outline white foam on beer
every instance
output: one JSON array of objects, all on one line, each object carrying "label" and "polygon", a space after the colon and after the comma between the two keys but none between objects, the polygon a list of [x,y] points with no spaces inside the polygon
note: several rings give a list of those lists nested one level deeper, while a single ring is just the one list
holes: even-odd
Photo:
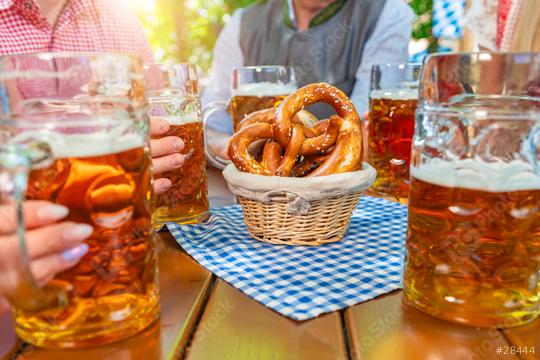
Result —
[{"label": "white foam on beer", "polygon": [[51,148],[54,159],[75,157],[79,158],[92,157],[123,152],[131,149],[143,147],[144,145],[143,137],[139,134],[130,132],[126,134],[124,126],[121,131],[114,129],[108,132],[102,132],[82,134],[69,134],[52,131],[27,131],[20,134],[10,140],[11,143],[23,143],[29,140],[34,141],[41,141],[47,143]]},{"label": "white foam on beer", "polygon": [[530,164],[520,160],[516,160],[509,162],[492,162],[490,163],[479,160],[471,159],[452,161],[445,161],[441,159],[434,159],[429,162],[418,167],[411,165],[410,172],[412,177],[432,184],[450,188],[460,188],[493,192],[502,192],[528,190],[536,190],[540,189],[540,175],[534,173],[533,168]]},{"label": "white foam on beer", "polygon": [[198,114],[194,112],[194,113],[172,116],[158,116],[158,118],[165,120],[171,125],[179,126],[182,125],[194,122],[198,122],[199,120],[199,116]]},{"label": "white foam on beer", "polygon": [[232,92],[233,96],[273,96],[288,95],[292,93],[297,89],[295,85],[290,83],[288,84],[282,83],[260,82],[262,83],[257,83],[241,84],[237,89],[233,89]]},{"label": "white foam on beer", "polygon": [[388,89],[384,90],[375,90],[371,91],[370,96],[371,99],[378,99],[401,100],[413,100],[418,99],[418,89]]}]

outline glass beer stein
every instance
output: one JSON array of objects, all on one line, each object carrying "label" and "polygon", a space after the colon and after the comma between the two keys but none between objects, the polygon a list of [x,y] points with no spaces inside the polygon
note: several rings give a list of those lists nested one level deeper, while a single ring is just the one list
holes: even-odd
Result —
[{"label": "glass beer stein", "polygon": [[[0,169],[1,187],[0,206],[11,208],[19,224],[13,231],[20,247],[19,255],[13,265],[18,284],[8,296],[15,308],[16,332],[21,339],[37,346],[51,348],[91,347],[126,338],[146,328],[159,317],[156,246],[152,226],[151,158],[149,154],[147,106],[142,64],[137,57],[126,55],[83,53],[77,54],[45,53],[39,54],[6,56],[0,59]],[[63,205],[69,209],[69,215],[63,220],[91,225],[94,231],[86,241],[88,251],[75,266],[58,274],[42,289],[38,288],[29,271],[21,204],[25,200],[43,200]]]},{"label": "glass beer stein", "polygon": [[421,64],[382,64],[372,66],[370,88],[369,119],[367,132],[368,136],[368,162],[374,166],[377,171],[377,178],[370,191],[376,194],[390,196],[400,199],[406,199],[408,195],[411,143],[414,131],[414,118],[418,100],[418,80]]},{"label": "glass beer stein", "polygon": [[206,166],[198,80],[196,68],[194,64],[177,64],[173,65],[151,64],[145,66],[145,78],[148,91],[149,115],[166,120],[170,125],[169,131],[162,136],[176,136],[181,138],[185,145],[183,152],[186,156],[184,164],[181,168],[167,172],[161,175],[171,181],[172,187],[165,192],[156,196],[155,201],[155,216],[156,226],[160,226],[164,223],[170,221],[180,223],[195,223],[203,221],[209,216],[209,205],[207,191]]},{"label": "glass beer stein", "polygon": [[[204,110],[204,116],[205,128],[213,127],[209,124],[209,119],[217,112],[227,112],[230,116],[231,122],[230,127],[220,123],[219,129],[232,128],[233,133],[245,116],[256,111],[276,107],[290,94],[295,91],[298,87],[294,70],[292,67],[284,66],[249,66],[235,68],[232,73],[232,85],[231,83],[232,96],[229,102],[214,102],[207,105]],[[224,168],[230,161],[222,158],[212,150],[212,147],[208,146],[209,136],[206,137],[207,149],[207,154],[211,163],[219,168]]]},{"label": "glass beer stein", "polygon": [[406,300],[414,306],[437,317],[460,323],[476,326],[510,327],[533,321],[540,313],[540,97],[540,53],[497,54],[476,53],[466,54],[435,55],[427,58],[421,75],[420,98],[412,147],[411,175],[404,289]]}]

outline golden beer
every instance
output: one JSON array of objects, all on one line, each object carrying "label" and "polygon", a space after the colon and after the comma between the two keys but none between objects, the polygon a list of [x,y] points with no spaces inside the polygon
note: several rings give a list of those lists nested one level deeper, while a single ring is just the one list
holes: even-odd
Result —
[{"label": "golden beer", "polygon": [[157,195],[156,206],[156,215],[158,222],[177,221],[184,223],[196,223],[205,220],[209,214],[209,205],[207,193],[206,165],[204,147],[202,123],[198,120],[198,116],[175,117],[168,117],[164,118],[171,124],[169,131],[163,136],[176,136],[181,138],[185,145],[183,152],[185,159],[184,165],[179,169],[164,173],[162,177],[168,178],[172,182],[172,187],[162,194]]},{"label": "golden beer", "polygon": [[90,134],[72,135],[54,134],[53,143],[58,140],[58,145],[53,147],[54,161],[49,167],[31,170],[26,198],[51,201],[68,207],[70,212],[66,220],[91,225],[95,230],[87,241],[89,251],[76,266],[57,275],[49,284],[64,290],[68,297],[68,306],[32,313],[16,310],[16,331],[21,338],[43,347],[93,347],[130,336],[149,326],[159,315],[156,246],[152,230],[151,183],[151,160],[139,134],[119,135],[111,139],[103,139],[104,134]]},{"label": "golden beer", "polygon": [[397,198],[407,198],[409,186],[409,174],[411,143],[414,132],[415,111],[417,107],[417,90],[411,89],[395,90],[374,90],[370,95],[370,110],[368,130],[368,161],[377,171],[377,178],[371,189],[374,193],[393,196]]},{"label": "golden beer", "polygon": [[479,326],[514,326],[531,321],[540,314],[540,285],[538,276],[540,267],[540,177],[532,172],[531,166],[518,160],[507,163],[487,163],[474,160],[462,160],[455,164],[437,159],[430,164],[411,168],[411,190],[409,200],[409,223],[406,248],[407,254],[404,278],[404,290],[409,302],[427,313],[455,322]]},{"label": "golden beer", "polygon": [[293,84],[286,84],[262,82],[260,83],[253,83],[243,84],[233,90],[233,96],[230,100],[229,105],[229,109],[233,123],[233,130],[236,131],[239,123],[248,115],[253,112],[278,106],[287,96],[297,89]]},{"label": "golden beer", "polygon": [[287,94],[283,95],[265,96],[233,96],[231,99],[229,104],[230,112],[232,118],[234,131],[236,131],[239,123],[248,115],[253,112],[269,108],[276,107],[289,95]]}]

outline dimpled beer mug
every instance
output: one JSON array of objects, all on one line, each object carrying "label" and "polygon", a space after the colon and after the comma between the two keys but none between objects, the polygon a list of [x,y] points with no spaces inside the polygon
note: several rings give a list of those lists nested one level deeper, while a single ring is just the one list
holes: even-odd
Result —
[{"label": "dimpled beer mug", "polygon": [[183,139],[185,160],[181,168],[167,172],[161,175],[171,181],[172,187],[165,192],[156,196],[155,213],[156,226],[160,226],[164,223],[170,221],[180,223],[197,223],[205,220],[209,214],[209,206],[207,192],[206,166],[197,72],[194,64],[176,64],[172,65],[156,64],[145,65],[145,78],[148,91],[149,115],[166,120],[170,126],[170,130],[161,137],[176,136]]},{"label": "dimpled beer mug", "polygon": [[[18,285],[8,297],[15,307],[16,332],[21,339],[37,346],[51,348],[91,347],[123,339],[144,329],[156,320],[159,314],[156,245],[152,229],[151,182],[151,159],[149,153],[147,105],[142,64],[137,57],[128,55],[82,53],[78,54],[46,53],[40,54],[6,56],[0,59],[0,97],[2,109],[0,120],[0,168],[2,205],[17,208],[20,257],[17,266]],[[44,200],[63,205],[69,209],[69,215],[63,220],[92,225],[93,233],[85,242],[89,249],[77,265],[56,275],[43,290],[37,287],[29,272],[21,207],[23,196],[28,200]]]},{"label": "dimpled beer mug", "polygon": [[376,65],[372,66],[368,130],[368,161],[377,169],[377,178],[370,191],[376,194],[390,196],[400,199],[404,199],[408,196],[411,143],[414,131],[414,119],[418,98],[418,78],[421,68],[420,64],[390,64]]},{"label": "dimpled beer mug", "polygon": [[[207,105],[204,111],[204,117],[205,127],[216,127],[215,121],[209,122],[214,113],[226,111],[230,116],[231,120],[231,124],[219,124],[218,129],[223,130],[229,128],[234,132],[243,118],[253,112],[278,106],[286,97],[297,89],[297,85],[295,73],[293,67],[283,66],[247,66],[235,68],[232,73],[232,79],[231,88],[232,96],[229,102],[214,102]],[[212,164],[219,168],[223,168],[230,162],[226,159],[223,159],[213,152],[211,147],[207,146],[207,155]],[[206,142],[208,145],[208,137]]]},{"label": "dimpled beer mug", "polygon": [[406,300],[414,306],[437,317],[464,324],[488,327],[508,327],[530,322],[540,314],[539,270],[540,266],[540,53],[510,53],[506,54],[474,53],[430,56],[425,62],[420,80],[420,99],[412,148],[411,175],[404,289]]}]

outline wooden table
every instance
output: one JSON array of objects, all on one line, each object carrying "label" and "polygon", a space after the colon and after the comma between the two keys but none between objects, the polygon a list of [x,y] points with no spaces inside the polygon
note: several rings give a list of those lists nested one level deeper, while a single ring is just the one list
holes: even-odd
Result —
[{"label": "wooden table", "polygon": [[[118,343],[94,349],[57,351],[37,349],[17,341],[13,333],[11,316],[7,313],[0,317],[0,354],[8,358],[15,355],[21,359],[166,359],[173,358],[213,360],[304,359],[308,360],[327,359],[337,360],[356,359],[510,359],[519,357],[503,354],[505,347],[520,346],[535,347],[535,353],[520,357],[529,359],[540,358],[540,320],[523,327],[503,331],[466,327],[438,320],[402,304],[402,293],[398,291],[358,305],[304,322],[295,322],[272,311],[215,277],[183,252],[168,233],[161,233],[162,247],[160,254],[161,318],[159,322],[139,335]],[[233,203],[234,199],[218,172],[209,170],[209,188],[212,207]],[[502,354],[496,353],[499,347]]]}]

